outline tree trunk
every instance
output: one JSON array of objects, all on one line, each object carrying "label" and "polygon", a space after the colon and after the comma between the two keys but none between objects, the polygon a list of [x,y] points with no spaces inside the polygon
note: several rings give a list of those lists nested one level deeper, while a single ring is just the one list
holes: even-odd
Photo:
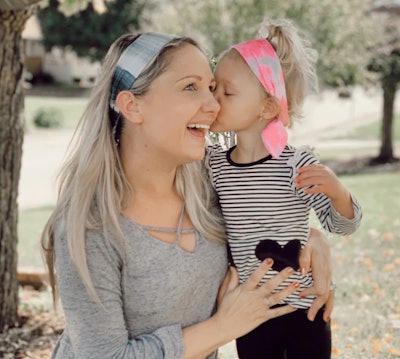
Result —
[{"label": "tree trunk", "polygon": [[377,164],[394,162],[396,160],[393,154],[392,128],[394,113],[394,105],[397,86],[397,82],[393,80],[392,76],[390,76],[383,80],[383,115],[381,131],[381,144],[380,151],[378,157],[373,159],[373,163]]},{"label": "tree trunk", "polygon": [[33,11],[33,7],[28,7],[20,10],[0,10],[0,333],[16,324],[18,319],[17,311],[18,307],[17,255],[17,232],[18,210],[17,200],[21,161],[24,130],[24,113],[23,74],[24,69],[23,60],[21,35],[27,20]]}]

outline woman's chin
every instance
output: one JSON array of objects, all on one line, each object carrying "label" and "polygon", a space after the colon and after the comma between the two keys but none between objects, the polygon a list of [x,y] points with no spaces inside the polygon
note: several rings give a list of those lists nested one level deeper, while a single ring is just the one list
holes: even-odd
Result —
[{"label": "woman's chin", "polygon": [[205,148],[204,145],[202,149],[197,151],[193,151],[191,154],[190,159],[188,159],[187,163],[199,161],[204,159],[205,155]]}]

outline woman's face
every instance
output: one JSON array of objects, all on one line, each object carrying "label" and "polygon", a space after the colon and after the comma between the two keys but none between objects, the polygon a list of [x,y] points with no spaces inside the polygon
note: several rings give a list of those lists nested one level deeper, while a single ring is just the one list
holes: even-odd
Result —
[{"label": "woman's face", "polygon": [[143,118],[143,122],[140,129],[139,140],[146,151],[151,151],[164,163],[169,163],[173,165],[195,161],[203,158],[205,153],[205,140],[208,129],[215,119],[220,107],[213,95],[215,81],[206,57],[197,47],[190,44],[186,44],[169,54],[169,64],[166,70],[154,80],[146,94],[138,97],[138,104]]},{"label": "woman's face", "polygon": [[217,65],[214,73],[217,82],[217,86],[214,94],[221,107],[220,111],[216,120],[211,127],[211,130],[215,132],[224,132],[233,131],[238,132],[246,130],[256,125],[258,133],[259,131],[258,127],[259,119],[265,105],[265,94],[258,80],[244,60],[237,54],[228,53],[221,59]]}]

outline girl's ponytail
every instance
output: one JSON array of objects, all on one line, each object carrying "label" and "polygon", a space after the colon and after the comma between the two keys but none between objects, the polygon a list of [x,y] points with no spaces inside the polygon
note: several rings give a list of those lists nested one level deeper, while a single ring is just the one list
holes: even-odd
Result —
[{"label": "girl's ponytail", "polygon": [[268,40],[275,49],[280,60],[284,78],[290,118],[289,127],[293,125],[293,120],[301,118],[303,105],[306,97],[309,92],[317,91],[318,85],[318,81],[316,71],[317,54],[316,50],[311,47],[309,42],[299,36],[298,31],[291,22],[285,19],[265,19],[262,24],[259,31],[259,36]]}]

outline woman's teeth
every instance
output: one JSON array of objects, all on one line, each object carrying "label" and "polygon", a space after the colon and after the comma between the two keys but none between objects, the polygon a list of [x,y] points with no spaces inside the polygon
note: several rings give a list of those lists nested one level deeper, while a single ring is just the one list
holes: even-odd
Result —
[{"label": "woman's teeth", "polygon": [[193,129],[193,128],[196,129],[207,129],[207,131],[210,127],[209,125],[203,124],[194,124],[192,125],[188,125],[188,128]]},{"label": "woman's teeth", "polygon": [[191,135],[197,137],[204,139],[210,127],[210,125],[206,124],[191,124],[186,127]]}]

